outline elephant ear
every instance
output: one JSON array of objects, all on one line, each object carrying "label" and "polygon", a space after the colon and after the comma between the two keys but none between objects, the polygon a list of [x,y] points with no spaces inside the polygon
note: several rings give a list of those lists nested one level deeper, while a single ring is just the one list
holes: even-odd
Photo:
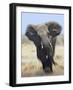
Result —
[{"label": "elephant ear", "polygon": [[27,33],[29,31],[37,31],[35,30],[36,26],[36,25],[29,24],[27,27],[27,31],[26,29]]},{"label": "elephant ear", "polygon": [[62,29],[62,28],[58,23],[54,22],[53,22],[46,23],[47,26],[50,33],[50,35],[52,35],[54,37],[60,34]]},{"label": "elephant ear", "polygon": [[31,38],[37,34],[37,33],[34,28],[35,28],[35,26],[30,24],[29,26],[28,24],[25,34],[31,41],[33,39]]}]

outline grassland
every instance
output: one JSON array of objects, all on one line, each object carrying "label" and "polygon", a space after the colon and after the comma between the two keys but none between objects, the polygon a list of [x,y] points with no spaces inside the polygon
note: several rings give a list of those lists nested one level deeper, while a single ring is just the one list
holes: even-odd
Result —
[{"label": "grassland", "polygon": [[57,64],[58,65],[53,65],[53,73],[45,73],[42,68],[42,64],[41,64],[40,60],[38,60],[36,53],[36,48],[34,44],[32,43],[34,42],[28,41],[31,43],[25,43],[27,42],[22,43],[22,54],[21,58],[22,56],[21,65],[21,75],[22,77],[37,76],[43,76],[48,75],[52,76],[55,75],[53,76],[58,75],[63,75],[64,73],[64,49],[63,45],[56,45],[55,52],[55,56],[54,57],[55,61]]}]

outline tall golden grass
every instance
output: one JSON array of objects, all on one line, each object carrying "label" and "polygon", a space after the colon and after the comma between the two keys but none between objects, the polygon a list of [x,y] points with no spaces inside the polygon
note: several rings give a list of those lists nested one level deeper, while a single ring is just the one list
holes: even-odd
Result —
[{"label": "tall golden grass", "polygon": [[58,63],[54,66],[53,64],[53,73],[45,73],[42,68],[42,65],[40,61],[37,57],[36,52],[36,48],[34,44],[32,43],[34,42],[32,42],[28,40],[29,41],[23,42],[21,46],[22,46],[22,54],[21,58],[22,56],[21,65],[21,76],[24,77],[35,76],[39,76],[52,75],[50,76],[55,75],[63,75],[64,73],[64,48],[63,44],[61,45],[56,45],[55,52],[55,56],[54,57],[56,63]]}]

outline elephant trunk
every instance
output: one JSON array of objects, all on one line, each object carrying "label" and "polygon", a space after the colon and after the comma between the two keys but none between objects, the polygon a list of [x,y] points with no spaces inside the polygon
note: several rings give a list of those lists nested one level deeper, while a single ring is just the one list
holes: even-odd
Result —
[{"label": "elephant trunk", "polygon": [[47,38],[49,37],[43,36],[41,42],[42,40],[41,44],[42,42],[42,48],[43,46],[46,50],[48,55],[53,56],[53,47],[51,41],[51,39]]}]

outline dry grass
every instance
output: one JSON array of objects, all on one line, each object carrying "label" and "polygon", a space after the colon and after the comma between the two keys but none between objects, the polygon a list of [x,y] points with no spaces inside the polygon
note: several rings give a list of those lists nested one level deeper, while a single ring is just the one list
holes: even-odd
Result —
[{"label": "dry grass", "polygon": [[43,71],[41,62],[39,61],[36,55],[36,48],[32,42],[30,44],[24,43],[22,45],[22,59],[21,63],[22,61],[21,70],[21,75],[22,77],[31,76],[37,76],[42,75],[40,76],[49,75],[63,75],[64,73],[64,56],[63,58],[64,54],[64,50],[63,46],[56,46],[55,54],[55,58],[54,56],[56,63],[57,61],[57,65],[54,66],[53,64],[53,73],[49,73],[47,74]]}]

